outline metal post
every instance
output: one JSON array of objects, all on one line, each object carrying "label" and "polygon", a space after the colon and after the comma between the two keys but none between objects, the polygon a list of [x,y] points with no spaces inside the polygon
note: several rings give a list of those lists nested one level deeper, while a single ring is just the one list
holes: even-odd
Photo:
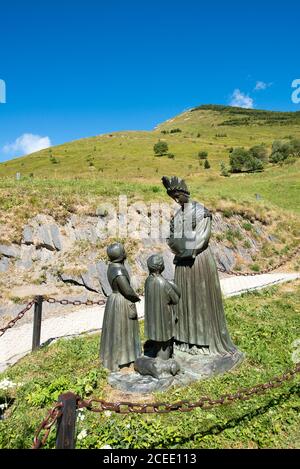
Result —
[{"label": "metal post", "polygon": [[36,301],[34,311],[33,333],[32,348],[32,352],[40,347],[41,327],[42,318],[42,314],[43,296],[36,296]]},{"label": "metal post", "polygon": [[59,418],[57,422],[56,447],[56,449],[75,449],[75,435],[76,413],[77,396],[70,392],[59,395],[58,401],[63,404],[62,410],[62,414]]}]

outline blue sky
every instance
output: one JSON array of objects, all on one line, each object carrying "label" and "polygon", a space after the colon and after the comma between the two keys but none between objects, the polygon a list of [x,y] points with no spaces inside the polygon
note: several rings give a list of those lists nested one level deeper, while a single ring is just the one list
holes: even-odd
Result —
[{"label": "blue sky", "polygon": [[263,0],[242,1],[158,0],[42,0],[10,0],[0,4],[0,78],[6,82],[6,104],[0,104],[0,162],[50,143],[55,144],[116,130],[139,129],[151,129],[158,123],[190,107],[204,103],[237,104],[258,108],[300,111],[300,104],[294,104],[291,99],[293,80],[300,79],[299,32],[300,2],[290,0],[275,2]]}]

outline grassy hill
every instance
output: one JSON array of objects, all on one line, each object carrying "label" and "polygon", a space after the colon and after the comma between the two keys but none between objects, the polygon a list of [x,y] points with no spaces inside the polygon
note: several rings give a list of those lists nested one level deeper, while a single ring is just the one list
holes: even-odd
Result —
[{"label": "grassy hill", "polygon": [[[69,212],[81,210],[91,213],[101,200],[108,197],[112,199],[125,192],[131,199],[167,199],[160,181],[162,175],[176,174],[186,179],[192,191],[192,196],[215,208],[222,201],[239,204],[259,210],[277,209],[300,214],[299,189],[300,160],[291,165],[268,165],[263,173],[233,175],[229,178],[220,176],[220,162],[228,163],[230,148],[240,146],[248,148],[254,145],[264,143],[270,148],[274,139],[300,138],[300,113],[260,111],[220,106],[205,105],[189,110],[159,125],[152,131],[141,131],[117,132],[83,139],[60,145],[0,164],[0,200],[1,222],[6,222],[15,214],[19,220],[40,210],[49,211],[57,217],[65,216]],[[174,159],[154,156],[153,146],[160,138],[168,143],[170,153],[175,155]],[[206,170],[198,157],[199,151],[206,151],[211,168]],[[21,172],[22,181],[15,181],[16,172]],[[179,128],[181,132],[169,133]],[[256,194],[261,196],[258,204]]]}]

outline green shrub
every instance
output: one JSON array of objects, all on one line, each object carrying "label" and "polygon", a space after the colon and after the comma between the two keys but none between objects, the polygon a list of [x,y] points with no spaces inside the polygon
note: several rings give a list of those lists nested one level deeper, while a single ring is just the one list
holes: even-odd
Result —
[{"label": "green shrub", "polygon": [[204,151],[200,151],[198,154],[198,157],[203,160],[207,158],[208,156],[208,152]]},{"label": "green shrub", "polygon": [[282,162],[286,159],[285,155],[279,151],[275,151],[277,152],[272,153],[270,157],[270,162],[276,164]]},{"label": "green shrub", "polygon": [[221,162],[220,167],[221,172],[221,176],[228,177],[230,176],[230,173],[226,166],[224,162]]},{"label": "green shrub", "polygon": [[158,141],[154,146],[153,149],[156,156],[160,156],[165,155],[168,151],[168,145],[167,143],[162,141]]},{"label": "green shrub", "polygon": [[245,229],[247,231],[251,231],[253,227],[251,223],[247,222],[244,222],[242,225],[243,229]]},{"label": "green shrub", "polygon": [[280,163],[286,160],[289,156],[293,156],[296,157],[300,156],[300,141],[299,139],[295,139],[288,142],[281,141],[276,139],[273,143],[272,148],[272,152],[270,158],[270,162],[273,163]]},{"label": "green shrub", "polygon": [[256,272],[260,272],[260,266],[257,264],[252,264],[250,267],[252,271]]},{"label": "green shrub", "polygon": [[206,158],[205,160],[204,165],[204,169],[211,169],[209,168],[211,167],[209,162]]},{"label": "green shrub", "polygon": [[229,160],[230,158],[230,167],[232,173],[249,172],[259,171],[263,170],[263,162],[259,159],[253,156],[251,152],[241,147],[236,147],[230,155]]}]

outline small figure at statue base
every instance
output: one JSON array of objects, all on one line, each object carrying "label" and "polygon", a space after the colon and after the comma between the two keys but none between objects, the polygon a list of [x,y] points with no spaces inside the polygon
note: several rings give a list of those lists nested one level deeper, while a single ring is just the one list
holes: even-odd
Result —
[{"label": "small figure at statue base", "polygon": [[157,379],[166,378],[170,376],[174,376],[180,371],[180,367],[178,363],[173,358],[163,359],[158,357],[154,358],[143,356],[137,359],[134,364],[134,368],[136,372],[140,373],[142,375],[149,375]]}]

